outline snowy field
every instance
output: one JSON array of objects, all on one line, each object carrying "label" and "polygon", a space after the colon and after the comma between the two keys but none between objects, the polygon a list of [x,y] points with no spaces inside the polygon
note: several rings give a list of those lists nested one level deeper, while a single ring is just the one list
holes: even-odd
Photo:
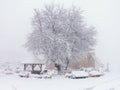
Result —
[{"label": "snowy field", "polygon": [[64,76],[56,76],[51,79],[46,79],[30,78],[22,78],[16,75],[0,75],[0,90],[120,90],[120,76],[119,76],[120,74],[116,73],[107,73],[103,76],[94,78],[92,77],[84,79],[72,79],[64,78]]}]

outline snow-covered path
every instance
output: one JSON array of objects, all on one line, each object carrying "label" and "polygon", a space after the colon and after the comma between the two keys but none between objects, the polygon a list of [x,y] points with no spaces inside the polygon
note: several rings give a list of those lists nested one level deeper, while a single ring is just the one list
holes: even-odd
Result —
[{"label": "snow-covered path", "polygon": [[98,78],[94,78],[80,79],[67,79],[63,77],[55,77],[51,79],[45,79],[29,78],[21,78],[17,76],[1,76],[0,79],[0,90],[120,90],[120,76],[119,76],[120,74],[116,74],[108,73],[107,74],[103,76]]}]

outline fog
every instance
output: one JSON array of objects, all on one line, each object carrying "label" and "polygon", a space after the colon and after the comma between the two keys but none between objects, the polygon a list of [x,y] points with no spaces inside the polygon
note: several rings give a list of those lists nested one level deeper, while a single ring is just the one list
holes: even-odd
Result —
[{"label": "fog", "polygon": [[116,70],[120,70],[119,68],[120,62],[120,40],[119,42],[120,37],[119,32],[120,34],[120,24],[120,7],[119,5],[120,1],[118,0],[0,0],[0,61],[22,61],[28,59],[32,59],[32,55],[28,52],[27,51],[23,46],[24,45],[27,38],[27,36],[32,30],[31,23],[31,19],[33,15],[33,9],[36,8],[42,9],[41,8],[46,4],[51,4],[51,3],[64,5],[65,7],[69,7],[73,5],[79,7],[85,12],[83,12],[84,20],[89,24],[87,25],[92,25],[97,28],[96,29],[98,33],[96,37],[97,37],[97,44],[95,48],[96,55],[101,62],[105,63],[109,62],[112,69]]}]

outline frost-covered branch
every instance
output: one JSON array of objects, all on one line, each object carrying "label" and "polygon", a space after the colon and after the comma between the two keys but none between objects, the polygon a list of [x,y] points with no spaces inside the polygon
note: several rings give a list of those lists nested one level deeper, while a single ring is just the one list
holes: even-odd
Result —
[{"label": "frost-covered branch", "polygon": [[55,66],[65,67],[68,66],[69,62],[72,60],[78,60],[88,52],[93,49],[93,47],[95,44],[95,33],[96,35],[94,28],[88,27],[86,25],[83,20],[82,14],[81,10],[75,7],[73,7],[69,9],[65,9],[64,7],[58,6],[54,6],[50,5],[52,6],[45,6],[45,8],[40,10],[35,10],[35,14],[32,21],[33,31],[29,36],[27,42],[26,41],[26,46],[28,49],[29,50],[36,53],[37,52],[39,52],[39,54],[44,54],[46,59],[47,59],[47,62],[51,62],[55,64]]}]

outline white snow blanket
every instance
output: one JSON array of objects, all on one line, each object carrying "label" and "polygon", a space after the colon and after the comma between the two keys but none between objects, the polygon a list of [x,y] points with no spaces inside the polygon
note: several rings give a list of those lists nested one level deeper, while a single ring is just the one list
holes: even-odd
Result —
[{"label": "white snow blanket", "polygon": [[84,79],[70,79],[66,78],[63,76],[54,76],[54,77],[50,79],[46,79],[42,78],[43,79],[35,78],[31,78],[33,77],[27,78],[22,78],[16,75],[5,75],[1,74],[0,77],[0,90],[120,90],[120,73],[106,73],[104,76],[92,78],[92,77]]}]

